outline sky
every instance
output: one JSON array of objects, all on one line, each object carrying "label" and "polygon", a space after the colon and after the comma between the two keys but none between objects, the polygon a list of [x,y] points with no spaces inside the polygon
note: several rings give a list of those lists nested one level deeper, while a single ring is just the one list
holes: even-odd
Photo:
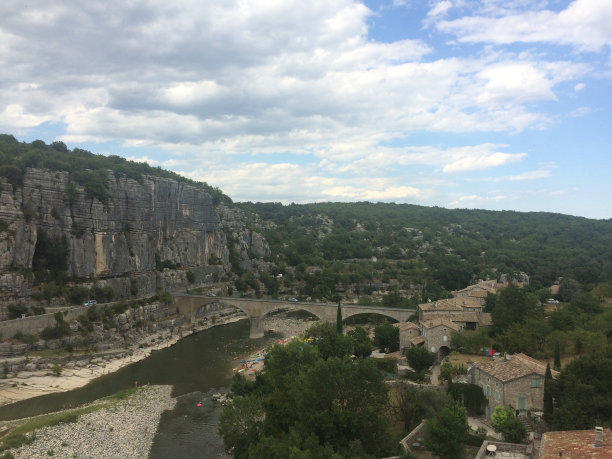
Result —
[{"label": "sky", "polygon": [[72,147],[145,162],[218,187],[235,201],[290,202],[353,201],[391,202],[455,208],[553,212],[599,219],[612,219],[612,0],[435,0],[172,0],[108,0],[103,2],[75,0],[4,0],[0,24],[0,131],[23,141],[62,141]]}]

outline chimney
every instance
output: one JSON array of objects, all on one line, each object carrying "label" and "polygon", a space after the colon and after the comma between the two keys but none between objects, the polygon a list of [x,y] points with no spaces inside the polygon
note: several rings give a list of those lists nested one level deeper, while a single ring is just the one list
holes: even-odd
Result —
[{"label": "chimney", "polygon": [[603,447],[603,427],[595,427],[595,439],[594,446],[595,448],[599,448]]}]

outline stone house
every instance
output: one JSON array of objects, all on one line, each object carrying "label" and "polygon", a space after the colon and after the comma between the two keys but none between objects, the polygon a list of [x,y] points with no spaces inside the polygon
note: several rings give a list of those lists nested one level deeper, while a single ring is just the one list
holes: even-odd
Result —
[{"label": "stone house", "polygon": [[429,351],[435,353],[439,353],[445,355],[450,352],[451,331],[459,331],[459,326],[446,318],[439,319],[425,320],[420,322],[422,335],[424,340],[424,344]]},{"label": "stone house", "polygon": [[[509,406],[517,410],[523,411],[530,410],[541,411],[543,407],[544,377],[546,369],[546,365],[524,354],[504,355],[494,360],[475,363],[469,371],[471,382],[481,387],[488,401],[486,412],[487,417],[491,416],[497,405]],[[559,372],[553,371],[553,377],[557,377]]]},{"label": "stone house", "polygon": [[411,322],[400,322],[393,325],[399,328],[400,342],[400,351],[401,353],[404,349],[412,346],[411,339],[415,338],[420,336],[420,331],[419,326]]},{"label": "stone house", "polygon": [[459,325],[459,332],[465,329],[474,330],[483,326],[489,326],[492,324],[491,315],[483,312],[484,302],[479,298],[464,297],[446,299],[420,304],[418,311],[420,321],[439,319],[446,319]]},{"label": "stone house", "polygon": [[485,281],[481,280],[477,283],[460,290],[452,292],[453,296],[459,298],[471,297],[476,298],[480,298],[484,300],[488,293],[495,294],[499,286],[496,280],[489,280]]}]

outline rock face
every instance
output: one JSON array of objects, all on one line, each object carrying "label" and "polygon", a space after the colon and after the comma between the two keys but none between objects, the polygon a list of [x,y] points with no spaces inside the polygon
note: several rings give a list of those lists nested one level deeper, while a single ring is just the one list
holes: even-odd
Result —
[{"label": "rock face", "polygon": [[[27,169],[23,176],[22,185],[17,187],[0,178],[0,300],[8,301],[26,297],[32,293],[31,271],[45,247],[61,247],[67,256],[65,270],[68,278],[81,279],[85,286],[92,286],[95,279],[98,286],[111,286],[118,296],[153,294],[158,288],[171,289],[187,285],[187,275],[197,283],[218,280],[229,267],[229,251],[226,234],[209,194],[190,185],[170,179],[146,176],[140,182],[123,176],[117,177],[109,170],[106,186],[108,199],[104,202],[88,195],[84,188],[70,181],[68,172]],[[263,257],[268,253],[268,246],[261,236],[246,229],[239,210],[231,209],[228,213],[231,229],[246,267],[250,256]]]}]

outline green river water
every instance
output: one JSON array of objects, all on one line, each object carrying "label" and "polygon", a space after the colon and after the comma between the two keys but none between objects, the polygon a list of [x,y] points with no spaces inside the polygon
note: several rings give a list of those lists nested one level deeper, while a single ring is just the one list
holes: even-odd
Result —
[{"label": "green river water", "polygon": [[[178,401],[175,410],[163,414],[151,452],[150,458],[211,458],[224,457],[222,439],[217,435],[218,419],[222,406],[210,399],[213,393],[227,391],[232,377],[232,369],[239,358],[247,355],[253,350],[262,348],[274,335],[254,340],[249,339],[249,321],[245,320],[209,329],[186,337],[171,347],[153,352],[149,358],[125,367],[114,373],[100,377],[84,387],[68,392],[47,395],[0,407],[0,419],[14,419],[59,410],[68,405],[77,406],[134,386],[135,382],[173,386],[173,395]],[[202,407],[195,406],[201,401]]]}]

